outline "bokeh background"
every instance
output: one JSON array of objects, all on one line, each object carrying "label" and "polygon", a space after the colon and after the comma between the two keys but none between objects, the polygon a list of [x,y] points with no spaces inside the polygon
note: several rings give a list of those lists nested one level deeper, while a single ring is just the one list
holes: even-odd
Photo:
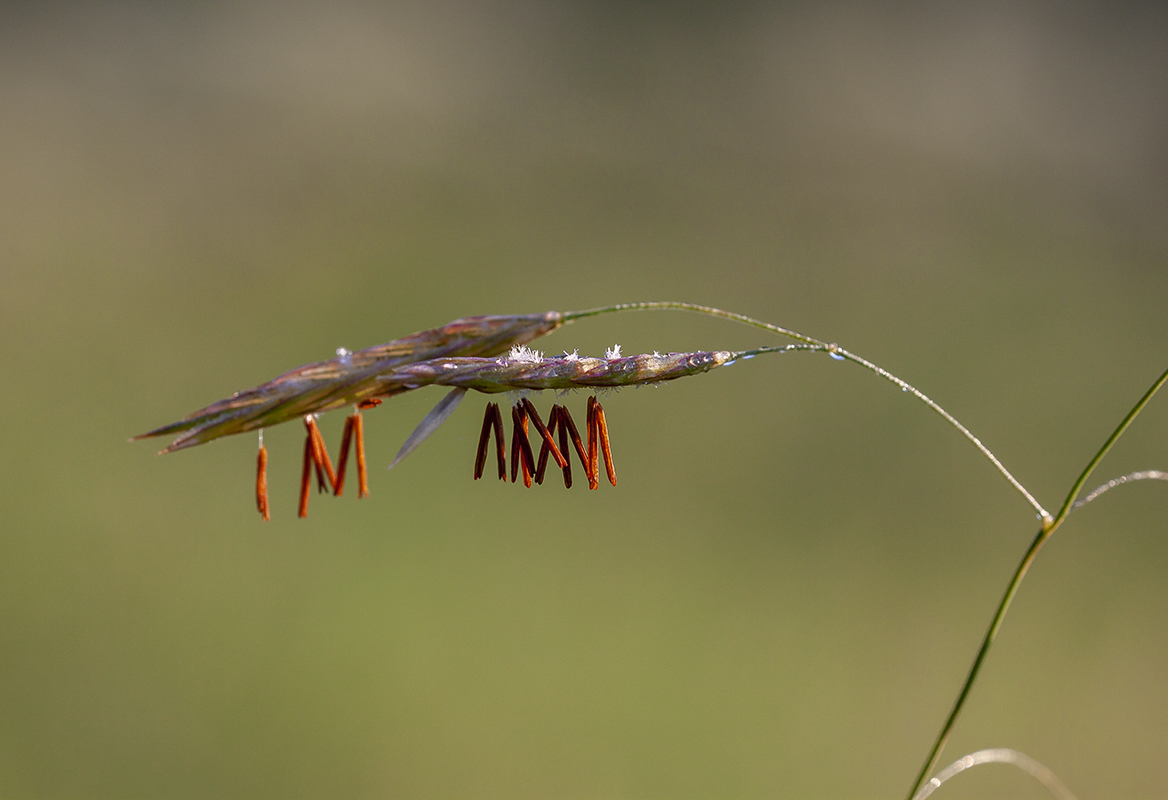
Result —
[{"label": "bokeh background", "polygon": [[[296,366],[474,314],[542,312],[658,298],[713,304],[843,344],[920,386],[971,427],[1048,507],[1056,507],[1088,458],[1168,362],[1168,13],[1154,4],[750,4],[439,2],[5,4],[0,12],[0,337],[7,359],[0,387],[0,796],[7,798],[884,798],[904,795],[953,699],[1006,581],[1037,527],[1032,510],[969,445],[920,405],[862,370],[814,354],[764,358],[660,388],[622,391],[606,399],[621,485],[596,492],[470,481],[482,402],[471,397],[445,427],[391,474],[383,467],[440,392],[401,397],[366,415],[373,497],[314,498],[308,520],[295,518],[302,429],[294,424],[268,431],[274,520],[261,523],[252,499],[255,438],[244,435],[164,458],[127,438]],[[1149,482],[1116,490],[1070,519],[1028,577],[945,756],[1008,745],[1045,762],[1082,798],[1159,797],[1168,781],[1168,547],[1165,486]],[[542,342],[544,349],[714,350],[777,342],[761,332],[681,313],[650,313],[577,322]],[[1093,480],[1168,464],[1168,396],[1149,407]],[[1043,797],[1036,783],[1006,767],[984,767],[946,785],[946,797]],[[335,449],[343,414],[322,420]]]}]

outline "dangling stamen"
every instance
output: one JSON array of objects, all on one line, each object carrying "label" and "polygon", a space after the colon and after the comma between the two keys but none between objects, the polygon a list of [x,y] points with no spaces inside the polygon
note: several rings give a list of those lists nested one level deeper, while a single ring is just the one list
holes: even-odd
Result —
[{"label": "dangling stamen", "polygon": [[512,409],[513,425],[513,432],[512,455],[513,460],[511,476],[514,484],[519,469],[521,468],[525,487],[530,488],[535,467],[535,462],[528,437],[528,417],[522,405],[516,404]]},{"label": "dangling stamen", "polygon": [[[334,487],[334,497],[342,494],[350,446],[355,439],[356,445],[356,459],[359,483],[358,494],[359,499],[368,496],[367,480],[363,439],[363,416],[361,410],[374,408],[380,405],[383,401],[374,397],[360,402],[354,407],[354,413],[347,417],[342,437]],[[325,453],[327,460],[327,449]]]},{"label": "dangling stamen", "polygon": [[[369,496],[367,477],[366,460],[363,436],[363,416],[357,412],[354,416],[353,434],[356,444],[356,461],[358,473],[359,487],[358,495],[359,499]],[[372,407],[362,403],[358,408]],[[380,404],[379,400],[373,405]]]},{"label": "dangling stamen", "polygon": [[549,430],[540,418],[536,409],[529,399],[525,397],[521,401],[525,410],[543,439],[546,446],[559,467],[561,468],[566,464],[566,459],[560,452],[550,434]]},{"label": "dangling stamen", "polygon": [[308,435],[305,440],[302,472],[299,503],[299,517],[303,518],[307,516],[308,508],[309,492],[313,462],[312,453],[313,451],[311,435]]},{"label": "dangling stamen", "polygon": [[596,410],[597,402],[595,397],[589,397],[587,407],[587,414],[589,465],[589,479],[590,489],[595,490],[599,489],[598,472],[599,468],[598,455],[598,430]]},{"label": "dangling stamen", "polygon": [[475,459],[473,476],[475,481],[481,478],[484,470],[489,445],[492,426],[492,418],[491,409],[494,403],[488,403],[486,407]]},{"label": "dangling stamen", "polygon": [[517,481],[519,469],[522,459],[519,442],[519,432],[521,427],[518,414],[518,408],[512,407],[512,415],[513,429],[511,443],[511,469],[510,480],[513,484]]},{"label": "dangling stamen", "polygon": [[[562,452],[567,452],[567,443],[565,439],[565,434],[569,437],[584,468],[590,484],[592,483],[592,474],[588,452],[586,451],[580,436],[569,411],[566,406],[561,406],[559,411],[560,433],[560,447]],[[571,488],[571,475],[570,464],[565,469],[565,483],[567,488]]]},{"label": "dangling stamen", "polygon": [[533,480],[534,466],[534,457],[530,447],[530,442],[528,436],[528,419],[527,415],[521,412],[522,433],[520,439],[521,453],[523,457],[521,467],[521,471],[525,488],[531,488]]},{"label": "dangling stamen", "polygon": [[[548,457],[552,450],[549,446],[548,440],[545,439],[542,444],[537,461],[537,465],[534,477],[535,484],[543,485],[542,484],[548,461]],[[551,434],[555,431],[558,420],[559,406],[554,404],[550,412],[546,430],[550,438]]]},{"label": "dangling stamen", "polygon": [[506,469],[506,455],[504,433],[501,412],[498,405],[491,402],[488,406],[488,412],[491,417],[491,423],[494,433],[496,444],[496,450],[498,469],[498,479],[505,481],[507,480]]},{"label": "dangling stamen", "polygon": [[262,427],[259,432],[259,446],[257,458],[256,497],[257,509],[261,514],[264,521],[270,521],[270,516],[266,469],[268,455],[263,443],[263,432]]},{"label": "dangling stamen", "polygon": [[[326,491],[326,480],[323,468],[315,442],[312,442],[311,448],[312,452],[312,458],[317,484],[318,493]],[[310,440],[313,438],[310,436]]]},{"label": "dangling stamen", "polygon": [[562,413],[568,413],[568,409],[564,409],[557,405],[551,405],[551,416],[554,416],[559,424],[559,452],[568,454],[564,455],[564,488],[568,489],[572,488],[572,461],[570,457],[571,453],[568,449],[568,427],[559,416]]},{"label": "dangling stamen", "polygon": [[609,437],[604,410],[599,402],[594,403],[596,423],[599,433],[601,448],[604,457],[606,472],[611,485],[615,487],[617,483],[616,475],[610,448]]},{"label": "dangling stamen", "polygon": [[359,413],[355,413],[346,418],[336,471],[337,478],[334,490],[334,497],[342,494],[348,458],[355,422],[355,418],[359,417]]},{"label": "dangling stamen", "polygon": [[312,459],[315,467],[318,484],[318,491],[332,490],[336,484],[336,475],[321,434],[314,417],[310,414],[305,416],[305,424],[311,444]]}]

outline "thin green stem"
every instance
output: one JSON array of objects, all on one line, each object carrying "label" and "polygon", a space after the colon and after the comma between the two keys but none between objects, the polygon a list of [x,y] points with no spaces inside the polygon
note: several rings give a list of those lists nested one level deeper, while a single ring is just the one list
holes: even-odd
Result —
[{"label": "thin green stem", "polygon": [[1004,594],[956,701],[939,734],[928,757],[916,779],[908,796],[910,800],[914,797],[937,763],[960,713],[969,695],[1012,601],[1022,581],[1042,546],[1053,530],[1040,529],[1020,563]]},{"label": "thin green stem", "polygon": [[773,353],[783,353],[795,351],[826,351],[827,347],[817,344],[793,344],[778,347],[766,346],[743,351],[737,351],[733,353],[735,359],[742,358],[748,359],[758,355]]},{"label": "thin green stem", "polygon": [[798,349],[825,350],[835,357],[845,359],[860,365],[896,385],[925,404],[944,419],[977,448],[1027,501],[1045,523],[1051,518],[1049,514],[1031,493],[1014,477],[991,451],[963,425],[937,403],[903,380],[861,357],[843,349],[836,344],[826,342],[740,314],[701,305],[677,302],[661,301],[621,304],[562,314],[565,322],[611,313],[636,310],[685,310],[734,321],[792,338],[811,346]]},{"label": "thin green stem", "polygon": [[998,470],[1015,489],[1030,503],[1045,526],[1051,518],[1049,514],[1031,493],[1012,475],[995,455],[970,431],[937,403],[911,385],[874,364],[839,347],[836,351],[846,359],[855,362],[897,385],[904,391],[910,393],[943,418],[956,429],[982,453]]},{"label": "thin green stem", "polygon": [[657,301],[655,302],[630,303],[601,307],[575,312],[563,313],[562,317],[565,322],[611,313],[639,310],[686,310],[734,321],[780,334],[809,344],[822,345],[826,347],[825,343],[784,328],[767,323],[739,314],[696,304],[667,301]]},{"label": "thin green stem", "polygon": [[1113,445],[1168,379],[1168,369],[1152,385],[1145,394],[1128,413],[1088,464],[1071,489],[1058,513],[1049,527],[1057,527],[1071,510],[1076,497],[1089,478],[1091,474]]},{"label": "thin green stem", "polygon": [[1167,369],[1129,412],[1093,457],[1068,494],[1058,514],[1052,518],[1048,517],[1021,561],[1001,601],[957,699],[939,734],[931,752],[908,795],[910,800],[914,797],[936,764],[985,660],[987,654],[1021,582],[1042,546],[1060,526],[1072,508],[1076,497],[1094,469],[1160,388],[1168,381]]}]

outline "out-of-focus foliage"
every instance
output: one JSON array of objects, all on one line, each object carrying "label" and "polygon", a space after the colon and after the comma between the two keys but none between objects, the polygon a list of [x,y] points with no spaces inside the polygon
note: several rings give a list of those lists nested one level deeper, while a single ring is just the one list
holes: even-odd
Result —
[{"label": "out-of-focus foliage", "polygon": [[[261,523],[252,500],[255,440],[245,435],[164,457],[124,439],[293,368],[475,314],[537,313],[648,299],[681,299],[738,311],[845,346],[917,384],[969,426],[1047,506],[1054,506],[1095,449],[1168,360],[1168,18],[1159,7],[836,3],[711,7],[598,3],[6,4],[0,12],[0,332],[5,354],[0,512],[0,789],[2,797],[886,797],[904,794],[952,700],[1011,570],[1037,527],[1029,508],[973,449],[919,404],[863,371],[815,353],[758,359],[664,387],[625,390],[604,399],[621,485],[594,492],[470,480],[481,410],[468,402],[415,455],[388,474],[382,468],[442,390],[418,390],[364,414],[372,497],[315,500],[309,520],[294,517],[303,430],[291,424],[267,432],[273,522]],[[1069,519],[1026,580],[947,754],[1008,745],[1043,761],[1080,797],[1154,796],[1168,781],[1161,745],[1168,736],[1165,487],[1150,480],[1112,492]],[[734,349],[777,343],[751,330],[683,314],[654,313],[577,321],[541,341],[541,348],[596,356],[617,342],[629,353]],[[1168,404],[1158,397],[1097,476],[1168,466]],[[947,799],[1030,790],[1025,778],[983,769],[944,787]],[[335,449],[344,414],[321,419]],[[585,394],[562,399],[581,417]]]}]

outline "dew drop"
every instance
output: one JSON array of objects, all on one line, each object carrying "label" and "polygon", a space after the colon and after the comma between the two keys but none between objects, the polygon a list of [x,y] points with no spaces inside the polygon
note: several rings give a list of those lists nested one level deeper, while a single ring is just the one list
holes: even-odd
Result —
[{"label": "dew drop", "polygon": [[745,360],[748,360],[753,358],[756,357],[752,354],[748,354],[741,357]]},{"label": "dew drop", "polygon": [[736,360],[731,360],[724,363],[723,366],[730,366],[736,363]]},{"label": "dew drop", "polygon": [[838,361],[846,360],[844,356],[838,353],[834,352],[829,352],[830,357]]},{"label": "dew drop", "polygon": [[909,390],[910,389],[906,386],[903,386],[902,388],[902,392],[906,392],[906,394]]}]

